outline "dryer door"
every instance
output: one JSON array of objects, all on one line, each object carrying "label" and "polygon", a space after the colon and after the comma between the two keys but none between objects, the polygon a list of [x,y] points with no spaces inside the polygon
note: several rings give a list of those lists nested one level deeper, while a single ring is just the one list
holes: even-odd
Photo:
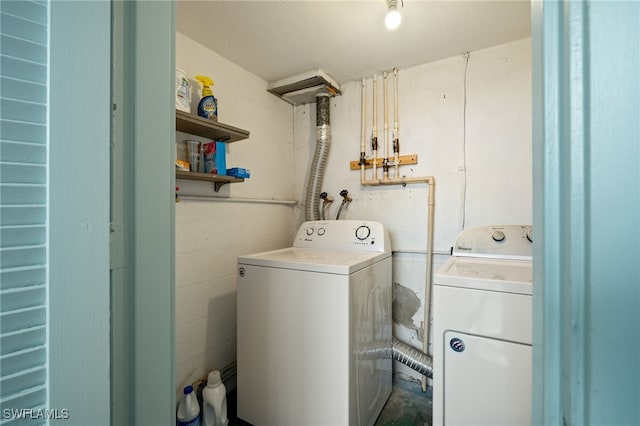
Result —
[{"label": "dryer door", "polygon": [[461,333],[446,331],[444,337],[444,425],[531,425],[531,346],[527,345]]}]

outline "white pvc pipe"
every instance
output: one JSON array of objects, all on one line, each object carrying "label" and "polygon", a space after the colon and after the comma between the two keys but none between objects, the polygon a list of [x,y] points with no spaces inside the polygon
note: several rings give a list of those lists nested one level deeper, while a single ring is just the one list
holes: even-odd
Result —
[{"label": "white pvc pipe", "polygon": [[373,170],[372,175],[372,179],[377,179],[377,166],[378,154],[377,145],[378,147],[377,139],[378,135],[377,124],[378,117],[377,116],[377,100],[378,96],[377,89],[377,78],[374,74],[373,79],[373,120],[372,137],[372,141],[375,141],[372,154],[373,158],[373,165],[372,163]]},{"label": "white pvc pipe", "polygon": [[[428,241],[427,246],[426,269],[425,292],[424,321],[423,350],[424,354],[428,354],[428,350],[430,329],[430,318],[431,298],[433,261],[434,219],[435,193],[435,180],[431,179],[428,203]],[[426,382],[426,376],[422,376],[422,388],[423,392],[426,392],[427,383]]]},{"label": "white pvc pipe", "polygon": [[[428,350],[430,330],[431,291],[432,283],[433,257],[435,190],[435,180],[434,176],[416,177],[399,177],[399,151],[394,153],[395,177],[391,180],[386,169],[383,174],[383,179],[377,179],[376,165],[378,158],[376,149],[373,153],[373,176],[371,180],[367,180],[363,169],[361,173],[361,186],[404,185],[416,183],[424,183],[428,184],[427,233],[426,262],[424,311],[423,322],[424,326],[423,341],[423,352],[428,355]],[[389,156],[388,151],[389,130],[388,125],[388,94],[387,73],[383,72],[384,118],[385,146],[385,155],[384,160],[388,160]],[[399,139],[398,76],[398,69],[394,68],[395,83],[394,128],[395,138]],[[377,138],[377,79],[374,74],[373,79],[373,123],[372,138]],[[422,377],[422,391],[426,392],[426,376]],[[364,106],[365,98],[363,93],[363,116],[364,118]],[[363,91],[364,93],[364,80],[363,82]]]},{"label": "white pvc pipe", "polygon": [[367,101],[367,86],[363,77],[362,81],[362,85],[360,89],[362,93],[361,112],[362,110],[362,128],[360,132],[362,140],[360,142],[360,180],[364,180],[365,176],[364,174],[365,166],[364,155],[367,137],[366,132],[366,117],[367,113],[366,109]]},{"label": "white pvc pipe", "polygon": [[398,96],[398,69],[397,67],[393,69],[394,77],[395,88],[394,99],[394,137],[398,142],[398,147],[396,151],[395,142],[394,143],[394,177],[397,178],[399,177],[399,110],[398,103],[399,105]]},{"label": "white pvc pipe", "polygon": [[265,199],[251,198],[238,198],[214,196],[201,194],[185,194],[178,192],[178,198],[186,200],[195,200],[210,201],[234,203],[245,203],[262,204],[285,205],[295,206],[298,205],[298,201],[292,200]]},{"label": "white pvc pipe", "polygon": [[[383,88],[384,110],[384,153],[383,164],[387,163],[389,156],[389,147],[388,149],[389,142],[388,109],[388,83],[387,74],[386,70],[383,74]],[[388,179],[388,167],[384,167],[383,172],[383,179],[386,180]]]},{"label": "white pvc pipe", "polygon": [[[425,183],[429,186],[427,217],[427,233],[426,268],[425,286],[424,311],[423,322],[424,326],[423,341],[423,352],[428,355],[428,351],[430,328],[430,320],[431,296],[433,260],[433,242],[435,194],[435,178],[431,176],[423,177],[405,177],[379,180],[375,179],[368,181],[361,181],[361,186],[399,185],[404,185],[414,183]],[[426,393],[426,376],[422,377],[422,390]]]}]

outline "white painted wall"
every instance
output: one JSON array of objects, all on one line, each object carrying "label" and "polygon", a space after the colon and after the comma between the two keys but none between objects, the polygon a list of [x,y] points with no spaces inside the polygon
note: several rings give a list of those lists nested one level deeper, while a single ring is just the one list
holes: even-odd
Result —
[{"label": "white painted wall", "polygon": [[[531,81],[530,38],[470,53],[467,76],[466,140],[467,184],[465,228],[481,225],[503,223],[531,223]],[[463,143],[464,77],[465,63],[461,55],[436,62],[399,71],[399,116],[401,155],[418,154],[418,165],[402,166],[399,174],[410,176],[434,175],[437,183],[435,251],[448,251],[461,227],[464,172]],[[358,160],[360,151],[361,129],[360,120],[361,82],[342,84],[343,95],[332,99],[331,108],[332,143],[323,188],[337,199],[340,189],[348,189],[354,199],[343,218],[379,220],[389,227],[395,250],[425,250],[426,232],[416,232],[425,225],[426,185],[399,187],[360,188],[358,171],[349,171],[349,161]],[[306,173],[315,145],[315,104],[295,108],[295,137],[296,157],[309,159],[296,164],[296,189],[298,197],[303,197]],[[372,86],[370,78],[367,82],[367,141],[371,134]],[[382,77],[378,81],[379,128],[383,126],[382,109]],[[339,203],[334,203],[331,213],[334,217]],[[379,141],[383,140],[383,131],[379,129]],[[393,92],[388,103],[393,105]],[[393,114],[388,124],[393,127]]]},{"label": "white painted wall", "polygon": [[[227,165],[250,168],[252,177],[244,183],[224,186],[218,196],[297,199],[300,206],[229,203],[183,199],[176,207],[176,367],[178,389],[209,371],[236,360],[236,256],[291,245],[294,231],[304,219],[303,203],[307,170],[315,143],[315,105],[293,107],[266,92],[267,83],[177,32],[176,39],[176,64],[191,76],[201,72],[215,79],[214,95],[219,98],[219,121],[252,131],[250,140],[230,144]],[[458,56],[400,71],[399,105],[401,155],[418,154],[418,165],[401,167],[401,174],[409,176],[433,175],[436,179],[435,267],[444,262],[462,225],[465,139],[467,172],[465,228],[480,225],[506,223],[531,224],[531,51],[529,38],[471,53],[467,71],[466,127],[464,123],[464,60]],[[360,158],[360,81],[342,85],[343,94],[331,101],[332,141],[324,187],[336,200],[329,216],[337,214],[339,191],[346,188],[354,200],[342,214],[343,219],[380,220],[390,231],[394,253],[394,280],[421,301],[424,297],[427,185],[400,187],[360,188],[359,171],[350,171],[348,161]],[[421,347],[422,301],[412,314],[413,325],[395,325],[394,332],[403,340]],[[214,194],[210,184],[178,181],[182,192]],[[371,80],[368,81],[367,136],[371,130]],[[382,125],[382,95],[378,106]],[[176,140],[188,137],[179,133]]]},{"label": "white painted wall", "polygon": [[[399,118],[401,155],[418,154],[418,164],[401,167],[399,174],[409,176],[435,175],[436,186],[435,229],[434,233],[435,269],[445,261],[464,220],[464,228],[492,224],[532,224],[531,135],[531,57],[530,38],[506,44],[472,52],[467,68],[466,119],[464,90],[465,60],[459,56],[399,71]],[[352,82],[342,85],[343,96],[333,98],[331,104],[332,143],[323,189],[336,199],[329,216],[335,217],[342,189],[347,189],[354,200],[340,216],[346,219],[379,220],[389,229],[394,252],[393,270],[394,281],[417,294],[421,305],[413,316],[413,327],[396,326],[394,332],[404,341],[421,347],[425,268],[427,188],[424,183],[404,187],[360,187],[360,172],[349,170],[349,162],[359,158],[361,134],[361,82]],[[295,107],[295,140],[296,158],[307,159],[296,164],[296,196],[302,203],[307,169],[315,144],[315,105]],[[372,125],[372,79],[367,83],[367,155],[371,153],[369,141]],[[379,96],[378,100],[380,149],[384,149],[382,78],[378,79]],[[463,204],[465,189],[465,150],[466,154],[466,200]],[[303,212],[297,210],[297,222],[302,221]],[[389,97],[389,106],[393,107],[393,91]],[[393,128],[393,113],[388,126]]]},{"label": "white painted wall", "polygon": [[[221,368],[236,360],[236,259],[238,255],[284,247],[291,244],[295,227],[293,209],[289,205],[202,200],[183,197],[176,208],[176,391],[212,370]],[[219,121],[251,131],[250,139],[228,144],[227,167],[237,166],[251,169],[251,178],[242,183],[226,185],[216,194],[211,183],[178,180],[179,193],[236,198],[290,200],[294,198],[293,183],[290,172],[294,167],[293,130],[293,107],[267,92],[267,83],[180,33],[176,33],[176,65],[192,77],[198,74],[210,75],[215,80],[214,93],[219,102]],[[200,94],[196,90],[191,111],[195,113]],[[194,137],[178,132],[176,142]]]}]

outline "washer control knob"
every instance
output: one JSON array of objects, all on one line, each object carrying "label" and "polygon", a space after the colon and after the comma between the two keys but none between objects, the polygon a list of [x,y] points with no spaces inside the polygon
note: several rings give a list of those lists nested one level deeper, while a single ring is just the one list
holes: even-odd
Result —
[{"label": "washer control knob", "polygon": [[356,238],[359,240],[363,240],[367,239],[370,235],[371,231],[369,227],[365,225],[361,225],[356,229],[355,234]]},{"label": "washer control knob", "polygon": [[526,233],[526,237],[529,242],[532,242],[533,240],[532,231],[533,233],[532,229],[528,229]]},{"label": "washer control knob", "polygon": [[503,231],[494,231],[492,235],[492,239],[497,242],[500,242],[505,240],[505,235]]},{"label": "washer control knob", "polygon": [[317,230],[317,234],[320,236],[323,236],[324,235],[326,231],[325,228],[320,228]]},{"label": "washer control knob", "polygon": [[307,228],[306,229],[306,235],[311,236],[314,232],[314,228],[310,227],[309,227]]}]

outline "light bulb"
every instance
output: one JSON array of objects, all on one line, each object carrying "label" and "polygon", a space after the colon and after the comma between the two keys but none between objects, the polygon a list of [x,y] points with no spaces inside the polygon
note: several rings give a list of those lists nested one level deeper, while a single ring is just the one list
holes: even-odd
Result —
[{"label": "light bulb", "polygon": [[388,29],[391,30],[398,28],[401,22],[401,15],[399,11],[394,7],[390,7],[388,12],[385,18],[385,24]]}]

